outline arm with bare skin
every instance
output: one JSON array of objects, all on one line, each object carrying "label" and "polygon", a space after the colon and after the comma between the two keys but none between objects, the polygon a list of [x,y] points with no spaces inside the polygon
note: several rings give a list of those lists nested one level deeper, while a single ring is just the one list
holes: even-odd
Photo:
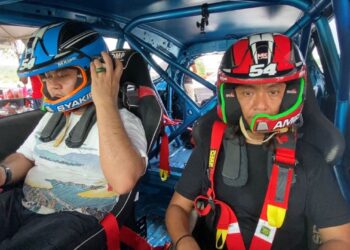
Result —
[{"label": "arm with bare skin", "polygon": [[187,249],[194,249],[192,250],[200,249],[197,243],[193,237],[187,237],[187,235],[191,235],[190,226],[190,215],[193,208],[193,201],[190,200],[175,192],[169,205],[166,214],[166,225],[170,236],[172,240],[176,245],[176,250]]},{"label": "arm with bare skin", "polygon": [[[34,163],[28,159],[23,155],[19,153],[14,153],[10,155],[3,161],[1,163],[10,169],[12,173],[12,179],[11,183],[15,183],[24,179],[27,173],[34,165]],[[0,188],[4,185],[6,177],[5,172],[3,168],[0,168]]]},{"label": "arm with bare skin", "polygon": [[[114,70],[111,57],[105,52],[101,53],[105,63],[103,65],[100,61],[95,59],[91,64],[92,90],[92,96],[96,109],[99,138],[100,160],[102,170],[108,182],[116,193],[123,194],[131,191],[138,180],[144,172],[146,163],[144,159],[133,145],[127,134],[121,119],[118,109],[117,97],[119,90],[120,79],[122,74],[122,63],[116,59],[115,64],[116,66]],[[96,68],[105,67],[107,71],[96,73]]]}]

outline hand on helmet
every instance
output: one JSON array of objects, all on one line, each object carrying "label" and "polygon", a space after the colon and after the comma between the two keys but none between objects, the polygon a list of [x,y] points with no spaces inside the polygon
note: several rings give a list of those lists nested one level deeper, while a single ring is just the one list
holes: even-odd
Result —
[{"label": "hand on helmet", "polygon": [[123,69],[123,65],[119,60],[115,59],[115,68],[113,69],[113,60],[110,55],[106,52],[101,53],[104,63],[97,59],[93,60],[90,64],[91,80],[91,87],[92,99],[96,106],[101,105],[110,104],[117,105],[117,101],[120,84],[120,80],[122,73]]}]

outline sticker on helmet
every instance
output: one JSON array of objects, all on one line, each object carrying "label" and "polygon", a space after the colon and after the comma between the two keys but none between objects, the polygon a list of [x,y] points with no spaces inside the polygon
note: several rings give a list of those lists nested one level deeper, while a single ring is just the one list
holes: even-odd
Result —
[{"label": "sticker on helmet", "polygon": [[57,61],[57,65],[60,67],[64,67],[63,66],[72,62],[73,61],[77,60],[77,57],[73,57],[71,58],[67,58],[62,60],[58,62]]},{"label": "sticker on helmet", "polygon": [[34,57],[30,58],[27,58],[23,60],[21,66],[20,64],[19,71],[21,71],[26,69],[30,69],[34,66],[36,58]]},{"label": "sticker on helmet", "polygon": [[287,127],[293,124],[299,119],[301,114],[299,112],[296,116],[286,119],[282,121],[278,121],[274,127],[273,130],[281,128]]},{"label": "sticker on helmet", "polygon": [[64,105],[57,106],[57,110],[60,112],[64,112],[62,111],[73,109],[80,106],[82,103],[86,103],[90,98],[91,100],[91,93],[89,93],[81,97],[77,100],[74,100],[71,102],[63,104]]},{"label": "sticker on helmet", "polygon": [[265,67],[265,64],[260,64],[252,65],[250,68],[249,76],[251,77],[255,77],[263,75],[267,75],[272,76],[276,74],[277,72],[276,67],[277,69],[277,64],[275,63],[271,63]]}]

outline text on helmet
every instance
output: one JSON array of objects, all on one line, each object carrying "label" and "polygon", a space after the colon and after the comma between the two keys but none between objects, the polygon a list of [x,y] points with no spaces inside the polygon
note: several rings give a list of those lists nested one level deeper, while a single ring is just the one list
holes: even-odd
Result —
[{"label": "text on helmet", "polygon": [[57,106],[57,110],[60,112],[64,112],[62,111],[73,109],[78,107],[82,104],[90,100],[91,98],[91,92],[83,96],[78,99],[62,105]]},{"label": "text on helmet", "polygon": [[263,75],[268,75],[272,76],[276,74],[277,72],[276,67],[277,69],[277,64],[275,63],[270,63],[272,64],[268,64],[265,68],[265,64],[261,64],[251,65],[249,73],[250,78],[251,77],[255,77]]},{"label": "text on helmet", "polygon": [[19,68],[20,71],[27,69],[31,69],[34,66],[36,58],[32,57],[31,58],[27,58],[22,61],[22,63]]},{"label": "text on helmet", "polygon": [[299,119],[301,114],[299,112],[296,116],[289,118],[286,119],[281,121],[278,121],[274,127],[273,130],[282,128],[287,127],[293,124]]}]

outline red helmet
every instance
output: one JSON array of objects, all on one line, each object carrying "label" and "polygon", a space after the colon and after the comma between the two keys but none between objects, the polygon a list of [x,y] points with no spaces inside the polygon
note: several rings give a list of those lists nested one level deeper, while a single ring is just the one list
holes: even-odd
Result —
[{"label": "red helmet", "polygon": [[279,113],[275,115],[263,114],[256,114],[249,125],[251,131],[266,132],[270,132],[279,131],[283,128],[292,126],[300,117],[304,101],[306,88],[306,67],[300,51],[294,42],[288,37],[281,34],[264,33],[254,35],[240,39],[227,50],[224,55],[219,69],[217,85],[218,91],[218,111],[219,115],[224,122],[230,124],[238,124],[238,121],[241,116],[241,109],[235,93],[235,86],[240,85],[278,83],[282,82],[286,83],[286,89],[282,101]]}]

